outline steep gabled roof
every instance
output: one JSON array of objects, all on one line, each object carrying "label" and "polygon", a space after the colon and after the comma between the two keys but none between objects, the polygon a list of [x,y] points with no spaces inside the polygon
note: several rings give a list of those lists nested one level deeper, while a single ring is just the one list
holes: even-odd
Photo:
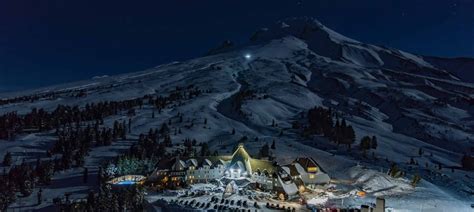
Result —
[{"label": "steep gabled roof", "polygon": [[186,164],[188,167],[191,166],[198,167],[198,163],[196,159],[192,158],[190,160],[189,158],[186,162]]},{"label": "steep gabled roof", "polygon": [[309,157],[306,157],[302,158],[298,158],[293,162],[298,163],[299,163],[306,171],[308,167],[317,167],[320,171],[325,172],[323,169],[313,158]]},{"label": "steep gabled roof", "polygon": [[[243,144],[239,144],[237,148],[233,153],[231,161],[229,165],[229,168],[236,168],[238,167],[242,169],[243,167],[245,167],[245,171],[247,171],[250,173],[252,172],[252,168],[250,162],[251,158],[250,156],[245,149],[244,150]],[[239,163],[240,161],[241,165]]]},{"label": "steep gabled roof", "polygon": [[206,158],[207,159],[202,160],[201,164],[201,168],[203,166],[212,166],[213,164],[210,160]]},{"label": "steep gabled roof", "polygon": [[186,163],[178,158],[176,158],[172,166],[172,170],[181,170],[187,168]]},{"label": "steep gabled roof", "polygon": [[303,168],[307,169],[309,167],[318,167],[316,163],[310,158],[298,158],[294,161],[300,164]]},{"label": "steep gabled roof", "polygon": [[243,161],[248,161],[252,158],[250,156],[244,148],[243,144],[239,144],[238,148],[235,150],[232,156],[232,160],[231,163],[235,162],[236,161],[240,161],[245,162]]}]

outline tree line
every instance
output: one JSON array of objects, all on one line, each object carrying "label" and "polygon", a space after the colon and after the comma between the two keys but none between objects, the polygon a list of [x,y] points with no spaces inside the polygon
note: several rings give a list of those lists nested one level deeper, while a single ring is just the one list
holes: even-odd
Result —
[{"label": "tree line", "polygon": [[[203,92],[196,87],[189,85],[186,89],[178,87],[167,96],[161,96],[145,95],[144,97],[121,101],[103,101],[96,103],[88,103],[84,107],[59,105],[51,112],[41,109],[34,108],[31,112],[22,115],[12,112],[0,116],[0,139],[7,139],[14,140],[16,135],[23,133],[31,133],[30,129],[34,129],[34,132],[42,132],[54,130],[58,139],[46,154],[49,159],[45,160],[38,159],[36,166],[23,161],[19,166],[13,163],[12,154],[8,153],[4,156],[3,165],[9,167],[9,170],[5,169],[0,179],[1,188],[0,203],[0,208],[5,209],[16,199],[16,192],[20,192],[23,196],[28,196],[36,185],[48,185],[54,172],[75,167],[80,167],[84,165],[84,159],[92,147],[108,145],[120,139],[125,140],[127,133],[131,133],[131,119],[126,122],[115,121],[112,127],[104,127],[104,118],[124,112],[132,116],[135,112],[135,108],[142,108],[146,101],[160,112],[164,108],[178,101],[196,97]],[[150,154],[162,153],[164,152],[162,145],[171,146],[171,140],[166,125],[159,131],[164,141],[150,149],[149,139],[158,140],[158,135],[156,130],[146,136],[140,134],[138,144],[130,147],[130,154],[143,157],[150,157]],[[87,171],[84,171],[84,179],[87,179]]]},{"label": "tree line", "polygon": [[[304,136],[315,134],[322,135],[338,145],[342,144],[347,145],[349,149],[355,141],[355,133],[351,125],[348,125],[344,119],[339,119],[332,110],[331,108],[327,109],[321,107],[314,107],[307,112],[307,118],[308,126],[304,126],[303,133]],[[301,125],[297,122],[293,122],[293,128],[301,127],[299,126]]]}]

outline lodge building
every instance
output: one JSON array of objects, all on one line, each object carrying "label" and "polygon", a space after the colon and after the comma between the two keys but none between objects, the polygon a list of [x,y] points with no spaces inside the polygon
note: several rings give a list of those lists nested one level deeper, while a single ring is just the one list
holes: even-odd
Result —
[{"label": "lodge building", "polygon": [[312,158],[298,158],[292,163],[284,166],[280,166],[268,160],[255,159],[250,156],[245,149],[243,144],[239,144],[237,148],[232,155],[228,156],[195,157],[189,158],[176,157],[164,160],[159,162],[155,170],[149,178],[149,180],[158,182],[163,185],[168,186],[180,186],[184,184],[205,183],[220,179],[237,180],[247,180],[256,188],[264,190],[273,191],[284,195],[284,198],[290,198],[294,197],[306,187],[312,187],[319,184],[324,184],[329,182],[330,178]]}]

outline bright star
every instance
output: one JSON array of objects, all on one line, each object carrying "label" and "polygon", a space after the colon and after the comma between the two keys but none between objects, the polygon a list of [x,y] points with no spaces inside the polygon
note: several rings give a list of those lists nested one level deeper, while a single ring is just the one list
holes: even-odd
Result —
[{"label": "bright star", "polygon": [[251,55],[247,53],[247,55],[246,53],[244,57],[247,59],[251,59]]}]

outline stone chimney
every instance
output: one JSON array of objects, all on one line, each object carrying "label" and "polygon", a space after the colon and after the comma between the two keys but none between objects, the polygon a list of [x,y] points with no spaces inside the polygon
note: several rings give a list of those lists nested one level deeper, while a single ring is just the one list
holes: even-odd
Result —
[{"label": "stone chimney", "polygon": [[370,207],[366,205],[361,205],[361,212],[371,212],[372,211]]},{"label": "stone chimney", "polygon": [[377,197],[376,200],[376,206],[374,212],[385,212],[385,199],[382,197]]}]

